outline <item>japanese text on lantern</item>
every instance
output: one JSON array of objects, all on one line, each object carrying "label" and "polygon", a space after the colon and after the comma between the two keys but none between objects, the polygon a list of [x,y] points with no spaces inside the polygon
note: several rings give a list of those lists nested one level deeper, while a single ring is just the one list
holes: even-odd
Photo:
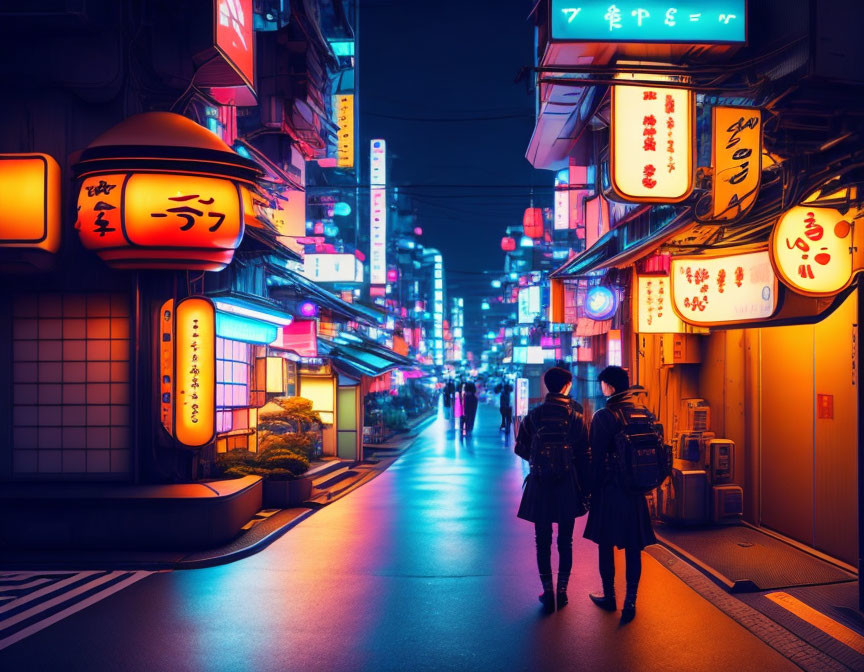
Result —
[{"label": "japanese text on lantern", "polygon": [[676,313],[687,323],[701,325],[759,320],[770,317],[776,309],[777,280],[766,251],[719,257],[683,257],[673,258],[671,272],[673,305]]},{"label": "japanese text on lantern", "polygon": [[836,209],[805,205],[790,208],[779,220],[772,235],[771,253],[773,262],[785,284],[804,294],[825,296],[835,294],[849,285],[854,273],[861,270],[861,264],[853,260],[857,245],[852,244],[854,228],[851,222],[856,214],[851,211],[843,215]]},{"label": "japanese text on lantern", "polygon": [[638,291],[636,307],[638,312],[638,333],[683,333],[684,325],[672,309],[669,285],[669,278],[662,276],[638,276]]},{"label": "japanese text on lantern", "polygon": [[755,108],[721,107],[712,108],[712,164],[714,171],[712,190],[712,220],[729,220],[738,217],[750,209],[757,197],[761,180],[762,134],[760,110]]},{"label": "japanese text on lantern", "polygon": [[634,201],[677,202],[687,197],[692,189],[693,175],[693,135],[692,92],[683,89],[614,85],[613,90],[613,104],[611,172],[613,189],[622,199]]},{"label": "japanese text on lantern", "polygon": [[211,442],[215,432],[215,312],[212,302],[202,297],[190,297],[180,302],[177,306],[175,317],[175,436],[180,443],[189,446],[201,446]]}]

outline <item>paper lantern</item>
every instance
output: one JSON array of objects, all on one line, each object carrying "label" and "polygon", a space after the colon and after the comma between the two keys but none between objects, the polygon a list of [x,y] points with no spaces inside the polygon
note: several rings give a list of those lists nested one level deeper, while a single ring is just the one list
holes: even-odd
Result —
[{"label": "paper lantern", "polygon": [[216,365],[215,353],[216,331],[215,308],[212,302],[205,297],[193,296],[179,302],[175,311],[174,328],[175,333],[174,362],[175,375],[174,394],[174,412],[173,433],[178,442],[189,447],[201,447],[211,442],[215,436]]},{"label": "paper lantern", "polygon": [[530,238],[542,238],[544,226],[543,221],[543,212],[542,208],[532,208],[525,209],[523,217],[523,224],[524,234]]},{"label": "paper lantern", "polygon": [[501,240],[501,249],[506,252],[514,251],[516,248],[516,242],[514,238],[510,237],[503,237]]},{"label": "paper lantern", "polygon": [[77,177],[81,179],[76,227],[83,244],[114,268],[150,268],[218,271],[229,264],[242,238],[245,218],[255,217],[249,188],[260,171],[256,164],[238,154],[210,132],[185,117],[165,112],[151,112],[133,116],[103,134],[84,151],[74,168]]}]

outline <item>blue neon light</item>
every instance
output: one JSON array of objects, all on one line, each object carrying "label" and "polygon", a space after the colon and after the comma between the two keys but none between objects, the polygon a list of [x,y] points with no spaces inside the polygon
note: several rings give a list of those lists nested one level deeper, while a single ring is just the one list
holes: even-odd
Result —
[{"label": "blue neon light", "polygon": [[278,327],[261,321],[233,314],[216,311],[216,335],[222,338],[249,343],[264,345],[272,343],[276,339],[278,332]]},{"label": "blue neon light", "polygon": [[598,321],[609,320],[615,313],[618,306],[618,299],[616,293],[607,287],[601,286],[597,286],[592,288],[587,292],[585,300],[585,315],[591,319]]}]

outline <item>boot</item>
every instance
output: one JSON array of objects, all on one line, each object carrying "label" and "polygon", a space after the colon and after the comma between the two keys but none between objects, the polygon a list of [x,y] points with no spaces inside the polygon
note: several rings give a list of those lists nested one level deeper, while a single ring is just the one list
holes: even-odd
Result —
[{"label": "boot", "polygon": [[603,593],[593,593],[589,595],[590,598],[595,605],[606,611],[615,611],[617,608],[613,581],[609,581],[603,580]]},{"label": "boot", "polygon": [[555,609],[555,597],[553,587],[553,580],[551,574],[541,574],[540,577],[543,589],[543,593],[539,595],[539,600],[543,606],[544,611],[547,613],[552,613]]},{"label": "boot", "polygon": [[621,623],[624,624],[631,622],[635,618],[636,608],[637,586],[628,584],[624,602],[622,606],[621,619]]},{"label": "boot", "polygon": [[569,575],[563,575],[559,573],[556,591],[556,596],[557,608],[560,609],[568,604],[567,588],[569,581]]}]

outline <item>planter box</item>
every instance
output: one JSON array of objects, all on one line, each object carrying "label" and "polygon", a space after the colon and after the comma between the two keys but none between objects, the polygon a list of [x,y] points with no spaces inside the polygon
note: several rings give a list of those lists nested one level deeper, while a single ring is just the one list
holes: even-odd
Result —
[{"label": "planter box", "polygon": [[267,508],[292,508],[298,506],[310,498],[312,487],[312,477],[302,477],[291,480],[272,480],[264,479],[263,484],[263,506]]}]

